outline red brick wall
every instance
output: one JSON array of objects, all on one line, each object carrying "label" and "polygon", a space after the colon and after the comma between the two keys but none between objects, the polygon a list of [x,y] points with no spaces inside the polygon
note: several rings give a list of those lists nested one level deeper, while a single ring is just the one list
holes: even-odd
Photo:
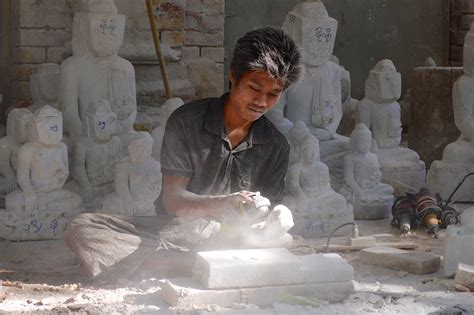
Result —
[{"label": "red brick wall", "polygon": [[450,32],[450,66],[461,66],[463,58],[463,49],[464,39],[466,34],[470,28],[471,23],[474,21],[474,0],[451,0]]}]

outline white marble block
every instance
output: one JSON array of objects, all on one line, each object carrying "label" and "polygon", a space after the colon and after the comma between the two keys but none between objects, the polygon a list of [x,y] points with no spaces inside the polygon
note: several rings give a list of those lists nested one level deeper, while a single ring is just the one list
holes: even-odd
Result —
[{"label": "white marble block", "polygon": [[382,219],[390,216],[391,212],[391,207],[394,200],[392,187],[386,184],[381,183],[381,177],[382,175],[377,155],[370,152],[372,141],[372,134],[365,124],[359,123],[352,133],[351,137],[352,153],[344,157],[344,185],[339,192],[346,197],[347,202],[352,204],[354,209],[354,217],[357,219]]},{"label": "white marble block", "polygon": [[329,16],[323,3],[318,1],[298,3],[287,15],[282,27],[295,41],[302,50],[305,69],[305,75],[302,81],[292,86],[283,93],[279,101],[267,116],[286,135],[294,122],[301,121],[309,128],[311,134],[318,138],[320,142],[321,159],[329,168],[331,176],[331,183],[336,190],[342,183],[343,156],[350,152],[349,139],[336,133],[343,114],[341,96],[341,71],[340,66],[330,60],[333,51],[337,28],[337,21]]},{"label": "white marble block", "polygon": [[139,132],[131,142],[129,146],[129,156],[116,164],[114,185],[116,191],[104,197],[102,208],[98,209],[98,212],[128,217],[141,216],[152,216],[156,215],[154,203],[161,191],[162,179],[161,168],[160,163],[151,157],[152,152],[153,140],[149,133],[145,132]]},{"label": "white marble block", "polygon": [[[63,129],[62,124],[62,114],[57,110],[47,105],[37,111],[34,115],[30,141],[22,145],[18,153],[17,172],[17,179],[20,189],[14,191],[6,196],[6,210],[2,210],[0,225],[0,230],[11,231],[5,238],[15,240],[45,239],[60,238],[64,235],[58,232],[68,223],[70,219],[83,210],[81,196],[63,187],[69,175],[67,151],[66,145],[61,142]],[[44,224],[45,230],[40,229]]]},{"label": "white marble block", "polygon": [[449,225],[447,228],[447,233],[444,245],[443,258],[443,271],[446,276],[451,276],[456,272],[459,263],[470,265],[474,265],[474,252],[472,244],[474,244],[474,208],[472,207],[463,211],[461,215],[461,225]]},{"label": "white marble block", "polygon": [[73,35],[72,42],[73,56],[65,60],[61,65],[60,73],[59,104],[64,114],[65,126],[74,141],[83,135],[84,126],[88,107],[93,102],[107,100],[117,117],[116,135],[120,137],[125,149],[135,133],[133,126],[137,113],[135,77],[134,69],[131,63],[117,55],[123,41],[126,17],[118,13],[113,1],[98,2],[81,0],[74,15],[72,31]]},{"label": "white marble block", "polygon": [[[458,140],[450,144],[444,149],[442,160],[433,162],[427,177],[427,183],[430,190],[434,192],[439,192],[444,199],[447,199],[456,186],[467,173],[474,171],[474,66],[474,26],[471,24],[471,29],[466,35],[464,45],[463,75],[454,83],[452,94],[453,102],[454,122],[461,134]],[[472,177],[465,182],[461,188],[454,196],[454,200],[472,201],[474,197],[474,181]]]},{"label": "white marble block", "polygon": [[[287,172],[285,191],[285,195],[283,199],[283,203],[293,210],[295,225],[291,232],[306,237],[310,237],[327,236],[336,228],[342,224],[354,221],[352,206],[346,203],[344,196],[335,192],[331,187],[329,171],[327,166],[320,161],[319,150],[319,142],[317,138],[312,135],[307,127],[300,121],[295,123],[289,132],[289,138],[291,147],[290,156],[291,163]],[[342,229],[336,234],[340,235],[349,233],[350,229]]]},{"label": "white marble block", "polygon": [[407,186],[412,187],[417,190],[424,187],[426,174],[425,165],[416,152],[407,148],[400,147],[402,131],[401,114],[400,104],[396,101],[400,98],[401,90],[401,75],[397,71],[392,61],[385,59],[378,62],[370,72],[365,84],[365,97],[360,103],[358,109],[358,117],[360,122],[365,124],[372,132],[374,140],[374,146],[373,151],[377,154],[381,167],[383,177],[392,180],[396,180]]},{"label": "white marble block", "polygon": [[351,281],[353,277],[353,267],[337,254],[320,254],[297,256],[282,248],[267,249],[239,250],[202,252],[197,253],[196,261],[193,271],[193,278],[206,288],[211,289],[238,288],[278,285],[312,283],[326,283]]}]

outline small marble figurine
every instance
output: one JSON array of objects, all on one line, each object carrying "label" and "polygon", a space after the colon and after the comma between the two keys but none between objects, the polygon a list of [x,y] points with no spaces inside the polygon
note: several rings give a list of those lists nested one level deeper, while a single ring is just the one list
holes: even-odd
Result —
[{"label": "small marble figurine", "polygon": [[383,177],[399,181],[404,184],[417,190],[421,189],[425,184],[425,165],[416,152],[407,148],[400,147],[402,131],[400,104],[396,101],[400,98],[401,92],[401,75],[397,71],[392,61],[386,59],[378,62],[370,73],[365,84],[365,97],[360,103],[358,108],[359,114],[359,121],[367,126],[372,132],[376,148],[374,153],[376,153],[380,161]]},{"label": "small marble figurine", "polygon": [[377,219],[389,217],[391,208],[393,201],[393,188],[386,184],[381,183],[381,174],[380,165],[376,154],[370,152],[372,141],[372,134],[365,124],[359,123],[351,134],[351,139],[352,153],[344,157],[344,184],[340,191],[341,194],[345,196],[346,200],[353,205],[354,211],[354,217],[357,219]]},{"label": "small marble figurine", "polygon": [[113,182],[115,174],[115,165],[122,157],[122,146],[120,141],[117,136],[114,136],[116,125],[116,115],[112,112],[109,104],[106,100],[90,103],[84,123],[84,135],[74,143],[73,150],[73,165],[72,174],[79,187],[79,191],[88,209],[93,210],[100,206],[101,200],[105,195],[113,191]]},{"label": "small marble figurine", "polygon": [[108,195],[104,198],[103,206],[98,212],[123,216],[125,217],[140,216],[149,216],[156,215],[154,204],[161,191],[162,179],[160,163],[155,160],[151,155],[153,140],[149,133],[145,132],[139,132],[132,141],[129,146],[129,157],[117,163],[115,173],[115,192]]}]

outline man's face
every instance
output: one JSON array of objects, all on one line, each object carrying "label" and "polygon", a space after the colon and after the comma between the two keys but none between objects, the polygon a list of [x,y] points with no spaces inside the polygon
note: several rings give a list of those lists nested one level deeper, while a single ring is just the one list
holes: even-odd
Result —
[{"label": "man's face", "polygon": [[284,84],[283,80],[271,78],[265,71],[250,71],[241,75],[239,82],[237,83],[234,73],[232,71],[229,78],[232,84],[230,95],[230,101],[234,113],[244,120],[249,121],[254,121],[258,119],[276,104],[284,88]]}]

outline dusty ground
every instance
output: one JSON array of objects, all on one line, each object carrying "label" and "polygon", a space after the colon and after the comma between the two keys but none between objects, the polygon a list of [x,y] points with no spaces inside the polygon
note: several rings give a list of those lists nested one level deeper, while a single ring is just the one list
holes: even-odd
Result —
[{"label": "dusty ground", "polygon": [[[319,307],[300,306],[277,304],[260,308],[250,305],[236,305],[234,309],[226,310],[210,305],[208,309],[182,311],[170,309],[157,296],[162,280],[152,279],[134,282],[124,279],[118,279],[118,284],[90,284],[84,277],[74,257],[62,241],[23,242],[19,243],[0,242],[0,313],[6,312],[44,314],[55,313],[139,313],[162,314],[205,314],[214,311],[224,314],[368,314],[376,313],[383,314],[474,314],[474,300],[471,293],[457,293],[452,290],[453,280],[444,278],[441,272],[420,276],[359,263],[359,252],[347,252],[341,254],[353,265],[355,273],[354,278],[356,291],[344,303],[323,305]],[[440,233],[440,239],[434,239],[419,229],[416,233],[403,239],[416,241],[419,250],[441,255],[444,233]],[[398,239],[399,231],[390,227],[390,220],[358,221],[361,235],[393,234],[392,239]],[[316,245],[326,243],[325,239],[308,240],[309,244]],[[336,237],[333,242],[343,242],[343,237]]]}]

